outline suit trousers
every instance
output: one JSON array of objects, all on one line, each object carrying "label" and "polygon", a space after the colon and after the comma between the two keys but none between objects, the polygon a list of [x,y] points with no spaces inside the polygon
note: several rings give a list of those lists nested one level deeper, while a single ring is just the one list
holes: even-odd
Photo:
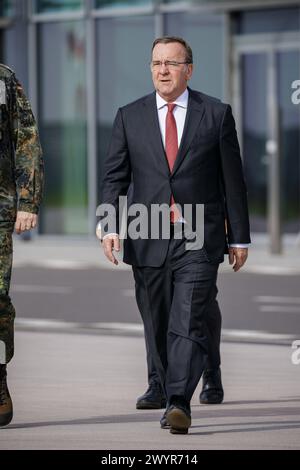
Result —
[{"label": "suit trousers", "polygon": [[137,303],[144,323],[146,342],[157,373],[168,399],[175,395],[183,396],[189,403],[207,364],[209,349],[212,342],[208,324],[208,317],[209,307],[215,303],[217,294],[216,283],[219,264],[210,262],[203,250],[186,250],[186,238],[174,236],[182,224],[175,224],[171,234],[167,255],[164,264],[159,267],[139,267],[133,266]]},{"label": "suit trousers", "polygon": [[[218,369],[221,364],[221,360],[220,347],[221,337],[222,317],[218,302],[215,298],[214,300],[207,305],[207,311],[206,315],[210,341],[208,347],[208,357],[205,369]],[[145,329],[145,339],[147,363],[148,379],[148,384],[155,382],[160,382],[159,377],[155,367],[154,361],[151,354],[149,346],[149,341],[147,338]],[[170,304],[166,312],[160,312],[168,316],[171,306]],[[163,348],[163,344],[158,347],[161,351]],[[216,296],[218,292],[216,284],[215,287]],[[166,338],[161,338],[162,341],[166,341]],[[164,277],[160,280],[164,283]],[[166,354],[166,348],[164,350]]]}]

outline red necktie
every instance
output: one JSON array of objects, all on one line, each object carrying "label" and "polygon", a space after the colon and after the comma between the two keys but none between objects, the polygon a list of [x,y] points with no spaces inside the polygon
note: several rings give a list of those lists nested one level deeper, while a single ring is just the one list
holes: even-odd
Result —
[{"label": "red necktie", "polygon": [[[173,111],[176,105],[176,104],[172,103],[167,104],[168,108],[168,112],[166,118],[165,146],[165,149],[169,166],[171,173],[173,168],[178,151],[178,141],[176,121],[173,114]],[[175,210],[171,212],[170,217],[171,222],[176,221],[180,216],[179,210]],[[175,202],[173,196],[171,194],[171,200],[170,205],[173,205]]]}]

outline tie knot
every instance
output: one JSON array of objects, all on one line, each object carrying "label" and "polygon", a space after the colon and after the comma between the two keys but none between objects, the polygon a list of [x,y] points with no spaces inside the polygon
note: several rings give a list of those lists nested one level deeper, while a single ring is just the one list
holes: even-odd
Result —
[{"label": "tie knot", "polygon": [[169,103],[167,104],[168,110],[168,112],[173,113],[173,111],[176,105],[175,103]]}]

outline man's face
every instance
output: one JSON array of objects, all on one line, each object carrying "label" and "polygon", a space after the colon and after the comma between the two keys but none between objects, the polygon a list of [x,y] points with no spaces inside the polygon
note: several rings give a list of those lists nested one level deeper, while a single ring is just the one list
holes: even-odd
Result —
[{"label": "man's face", "polygon": [[185,62],[186,58],[186,54],[184,46],[179,43],[175,42],[165,44],[159,43],[154,47],[152,55],[152,63],[156,61],[160,61],[164,63],[157,67],[151,67],[152,73],[152,79],[156,90],[162,98],[169,102],[176,100],[184,91],[186,89],[188,80],[192,77],[193,65],[191,64],[181,64],[176,67],[172,66],[166,66],[164,62],[168,61]]}]

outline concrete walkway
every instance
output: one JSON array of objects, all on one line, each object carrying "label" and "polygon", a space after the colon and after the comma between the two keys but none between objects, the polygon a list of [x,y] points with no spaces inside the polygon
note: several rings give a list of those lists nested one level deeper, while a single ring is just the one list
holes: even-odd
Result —
[{"label": "concrete walkway", "polygon": [[[142,335],[120,335],[117,331],[94,335],[75,329],[68,331],[59,327],[52,331],[48,329],[24,330],[19,326],[16,330],[16,357],[8,367],[10,388],[14,403],[14,420],[8,427],[0,429],[0,449],[73,449],[122,450],[155,449],[159,450],[214,449],[300,449],[300,365],[293,365],[291,343],[284,345],[233,342],[232,334],[222,346],[222,369],[225,392],[225,400],[222,405],[204,406],[199,404],[198,399],[201,383],[195,393],[192,404],[192,426],[188,436],[175,436],[159,428],[159,421],[162,411],[136,411],[135,406],[136,397],[145,392],[146,378],[144,340]],[[126,265],[113,266],[105,258],[96,238],[38,237],[31,242],[23,242],[15,236],[14,267],[30,265],[56,269],[77,269],[95,267],[102,269],[131,269]],[[283,256],[270,255],[265,237],[254,237],[245,271],[269,274],[300,274],[300,252],[299,241],[295,238],[285,239]],[[221,270],[232,270],[226,259]]]},{"label": "concrete walkway", "polygon": [[[61,268],[68,269],[95,267],[106,269],[118,270],[122,269],[127,270],[132,269],[121,261],[118,266],[115,266],[106,259],[100,246],[100,242],[94,237],[67,237],[45,236],[35,237],[32,241],[26,242],[22,241],[19,236],[14,236],[14,267],[28,265],[39,266],[57,269]],[[300,274],[300,243],[297,237],[284,237],[283,250],[282,255],[273,255],[269,253],[268,241],[265,236],[253,235],[249,251],[249,256],[246,265],[242,268],[246,272],[256,272],[262,274]],[[221,266],[221,270],[233,270],[226,259]],[[116,256],[120,261],[123,257],[121,252]]]},{"label": "concrete walkway", "polygon": [[136,411],[134,399],[144,391],[146,380],[144,342],[142,337],[136,337],[22,332],[16,331],[16,358],[8,367],[10,388],[14,401],[14,420],[8,427],[0,429],[0,449],[122,449],[171,449],[175,450],[192,449],[300,449],[300,365],[293,365],[291,361],[292,348],[285,346],[227,343],[222,346],[223,364],[222,368],[225,393],[225,401],[223,405],[205,406],[198,404],[199,387],[196,392],[192,404],[192,426],[188,436],[175,436],[159,427],[160,410],[150,411]]}]

